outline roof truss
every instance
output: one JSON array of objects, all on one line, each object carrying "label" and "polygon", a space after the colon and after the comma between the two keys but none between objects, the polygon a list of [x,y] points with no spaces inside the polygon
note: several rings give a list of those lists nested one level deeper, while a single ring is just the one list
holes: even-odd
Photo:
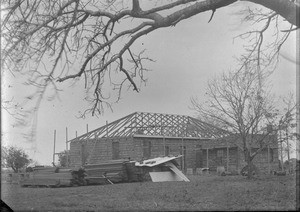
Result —
[{"label": "roof truss", "polygon": [[226,131],[209,124],[188,116],[180,115],[154,113],[136,112],[131,114],[101,127],[92,131],[82,135],[70,141],[78,140],[77,141],[89,139],[102,138],[125,137],[140,135],[158,136],[175,137],[219,138],[230,134]]}]

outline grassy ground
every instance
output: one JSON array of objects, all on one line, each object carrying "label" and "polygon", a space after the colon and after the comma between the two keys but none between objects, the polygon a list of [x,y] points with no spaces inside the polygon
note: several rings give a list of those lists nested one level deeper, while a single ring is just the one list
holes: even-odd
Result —
[{"label": "grassy ground", "polygon": [[178,211],[189,210],[284,210],[295,210],[296,204],[296,185],[295,176],[265,176],[252,180],[248,180],[244,177],[240,176],[189,176],[191,182],[172,182],[154,183],[150,182],[142,183],[129,183],[109,185],[60,188],[23,188],[17,185],[3,183],[1,190],[1,198],[14,210],[35,210],[39,211],[43,210],[100,211],[128,211],[139,210],[151,211],[174,210]]}]

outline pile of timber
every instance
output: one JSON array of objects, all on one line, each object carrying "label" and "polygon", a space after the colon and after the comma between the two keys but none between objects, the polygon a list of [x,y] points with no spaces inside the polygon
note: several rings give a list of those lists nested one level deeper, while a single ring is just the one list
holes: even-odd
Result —
[{"label": "pile of timber", "polygon": [[84,179],[86,180],[87,184],[111,184],[123,182],[128,182],[128,175],[126,165],[126,163],[130,163],[128,159],[121,159],[119,160],[112,160],[106,161],[96,164],[86,164],[84,167],[85,172],[85,176]]},{"label": "pile of timber", "polygon": [[21,186],[28,187],[28,186],[41,187],[51,187],[68,186],[72,186],[76,181],[74,177],[74,174],[72,174],[73,170],[69,169],[53,167],[44,167],[41,166],[37,167],[33,167],[33,171],[30,173],[29,178],[24,179],[20,181]]},{"label": "pile of timber", "polygon": [[138,182],[142,181],[141,176],[141,171],[140,167],[136,167],[135,165],[135,161],[128,161],[130,162],[126,162],[125,165],[127,172],[127,178],[128,182]]},{"label": "pile of timber", "polygon": [[118,160],[114,160],[104,161],[100,163],[96,164],[85,164],[82,168],[76,169],[72,169],[53,167],[47,167],[41,166],[37,167],[33,167],[29,177],[20,181],[21,186],[28,187],[28,186],[39,187],[52,187],[69,186],[80,185],[111,184],[125,182],[133,182],[144,181],[141,177],[141,167],[136,167],[135,162],[128,159],[122,159]]}]

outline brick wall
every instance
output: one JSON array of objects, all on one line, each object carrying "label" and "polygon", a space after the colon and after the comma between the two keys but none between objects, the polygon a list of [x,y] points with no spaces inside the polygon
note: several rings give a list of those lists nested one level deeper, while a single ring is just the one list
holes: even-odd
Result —
[{"label": "brick wall", "polygon": [[[127,138],[104,138],[78,142],[71,142],[70,147],[70,157],[72,166],[79,166],[86,162],[89,163],[98,163],[107,160],[128,158],[139,161],[140,160],[157,157],[165,155],[165,151],[170,155],[184,155],[183,159],[177,159],[181,167],[194,169],[200,167],[206,167],[207,163],[207,148],[209,152],[208,160],[209,168],[212,170],[216,170],[217,166],[224,166],[227,170],[227,146],[229,151],[228,171],[234,170],[239,171],[246,165],[243,153],[237,146],[224,140],[215,140],[183,139],[179,138],[145,137],[129,137]],[[257,155],[254,161],[258,168],[263,172],[268,172],[267,150],[265,150],[258,155]],[[270,148],[270,158],[274,158],[270,162],[270,169],[273,170],[278,167],[278,153],[277,148]],[[118,142],[118,144],[114,146],[119,148],[113,150],[113,142]]]},{"label": "brick wall", "polygon": [[[133,139],[129,137],[130,138],[112,138],[114,139],[108,138],[94,139],[86,140],[78,142],[71,142],[70,147],[70,154],[71,166],[80,166],[85,163],[90,163],[94,164],[98,163],[102,161],[116,159],[121,159],[130,157],[135,154],[134,144]],[[115,150],[115,152],[118,152],[118,158],[113,158],[113,142],[118,142],[119,150]]]},{"label": "brick wall", "polygon": [[[266,149],[257,154],[253,160],[253,161],[255,165],[259,170],[259,172],[266,174],[270,171],[277,170],[279,169],[279,167],[278,148],[270,148],[269,151],[269,164],[268,161],[268,150]],[[241,170],[246,164],[246,162],[244,158],[244,153],[241,151],[239,151],[240,158],[239,165],[239,170]],[[252,151],[256,151],[254,147]]]},{"label": "brick wall", "polygon": [[[227,169],[227,148],[221,147],[223,148],[220,148],[208,149],[208,158],[207,155],[207,149],[203,149],[203,167],[207,167],[207,164],[210,169],[210,170],[215,171],[217,168],[217,166],[224,166],[226,171]],[[228,154],[229,158],[228,165],[228,171],[238,170],[238,152],[237,147],[231,147],[229,148],[228,149]],[[207,161],[207,157],[208,159],[208,164]]]},{"label": "brick wall", "polygon": [[168,148],[168,155],[174,155],[172,156],[181,155],[185,155],[182,159],[178,159],[178,163],[182,166],[185,166],[185,170],[187,168],[196,168],[197,163],[196,162],[196,153],[198,148],[199,150],[199,145],[201,145],[201,140],[195,139],[191,139],[171,138],[134,138],[136,145],[137,149],[137,152],[140,152],[137,159],[139,160],[145,158],[143,159],[147,159],[147,157],[143,157],[143,143],[146,142],[150,142],[151,144],[151,154],[150,156],[151,158],[163,156],[165,155],[165,151],[164,144],[167,150]]}]

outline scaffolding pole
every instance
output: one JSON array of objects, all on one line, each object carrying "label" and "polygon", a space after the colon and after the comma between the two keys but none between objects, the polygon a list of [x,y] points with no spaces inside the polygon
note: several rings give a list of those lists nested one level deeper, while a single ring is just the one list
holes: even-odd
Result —
[{"label": "scaffolding pole", "polygon": [[55,165],[55,151],[56,137],[56,130],[54,130],[54,140],[53,153],[53,162],[52,163],[54,167]]},{"label": "scaffolding pole", "polygon": [[69,160],[68,145],[68,129],[66,126],[66,165],[68,168],[69,164]]},{"label": "scaffolding pole", "polygon": [[228,141],[227,143],[227,159],[226,163],[227,169],[226,169],[228,173],[229,171],[229,150]]},{"label": "scaffolding pole", "polygon": [[209,149],[207,147],[206,152],[207,152],[206,159],[207,159],[206,164],[207,168],[209,168]]}]

